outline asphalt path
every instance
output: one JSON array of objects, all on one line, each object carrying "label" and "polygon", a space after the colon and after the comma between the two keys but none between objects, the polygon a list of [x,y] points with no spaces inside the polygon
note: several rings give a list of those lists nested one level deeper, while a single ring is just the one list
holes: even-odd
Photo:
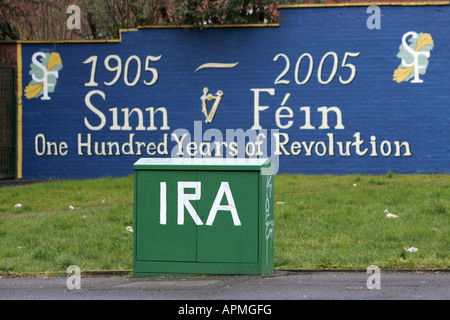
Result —
[{"label": "asphalt path", "polygon": [[17,278],[1,277],[0,282],[0,300],[178,300],[177,305],[188,306],[183,310],[188,312],[189,300],[237,300],[241,301],[300,300],[450,300],[450,273],[443,271],[431,272],[379,272],[379,285],[375,287],[375,281],[370,281],[368,289],[368,279],[372,275],[364,272],[298,272],[278,271],[265,276],[251,275],[217,276],[211,275],[189,276],[152,277],[108,276],[82,276],[78,278],[60,277],[25,277]]}]

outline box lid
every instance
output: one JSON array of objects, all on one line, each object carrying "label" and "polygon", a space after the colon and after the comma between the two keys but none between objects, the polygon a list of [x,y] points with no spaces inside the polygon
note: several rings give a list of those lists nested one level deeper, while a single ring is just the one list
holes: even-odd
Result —
[{"label": "box lid", "polygon": [[271,166],[270,160],[266,158],[189,158],[142,158],[133,164],[134,170],[193,170],[197,171],[202,170],[240,171],[259,171],[263,168],[267,168]]}]

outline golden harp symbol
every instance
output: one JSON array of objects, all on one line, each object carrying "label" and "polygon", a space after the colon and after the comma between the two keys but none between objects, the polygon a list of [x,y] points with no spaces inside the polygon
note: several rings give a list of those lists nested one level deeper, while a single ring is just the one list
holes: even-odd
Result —
[{"label": "golden harp symbol", "polygon": [[[206,119],[205,120],[206,123],[211,123],[213,119],[221,100],[223,96],[223,92],[219,90],[216,94],[215,96],[211,94],[208,94],[209,89],[205,86],[203,90],[203,94],[200,98],[202,101],[202,111],[205,115]],[[214,103],[208,114],[207,106],[206,102],[207,101],[214,100]]]}]

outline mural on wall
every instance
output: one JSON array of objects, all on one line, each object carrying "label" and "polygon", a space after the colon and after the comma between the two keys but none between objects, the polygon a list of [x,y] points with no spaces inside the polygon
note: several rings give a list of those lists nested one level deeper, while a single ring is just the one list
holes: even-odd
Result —
[{"label": "mural on wall", "polygon": [[381,6],[381,28],[368,28],[366,6],[284,8],[280,26],[227,27],[198,29],[166,28],[146,28],[122,32],[120,42],[21,43],[23,96],[22,101],[22,149],[20,155],[23,178],[87,178],[132,175],[132,164],[142,157],[270,157],[278,173],[329,174],[371,173],[380,175],[387,172],[418,173],[450,172],[449,125],[449,59],[450,41],[448,35],[450,10],[448,5],[423,6]]},{"label": "mural on wall", "polygon": [[[408,32],[403,35],[399,53],[396,56],[401,59],[402,63],[395,71],[393,77],[396,82],[408,81],[412,78],[411,82],[416,83],[421,83],[424,81],[419,78],[419,74],[425,74],[428,64],[428,57],[430,57],[430,52],[433,48],[434,44],[431,35],[426,33],[417,34],[416,32]],[[410,35],[409,45],[406,40]]]},{"label": "mural on wall", "polygon": [[[51,99],[48,94],[50,92],[54,92],[59,72],[62,68],[62,62],[58,52],[47,53],[37,52],[32,55],[32,62],[30,65],[30,69],[29,76],[31,74],[32,80],[25,89],[25,95],[28,99],[40,97],[42,95],[41,100],[49,100]],[[41,61],[37,60],[37,57],[42,57]]]}]

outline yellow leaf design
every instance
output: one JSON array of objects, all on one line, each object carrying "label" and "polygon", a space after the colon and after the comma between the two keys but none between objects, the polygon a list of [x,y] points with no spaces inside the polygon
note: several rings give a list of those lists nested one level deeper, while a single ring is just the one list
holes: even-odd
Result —
[{"label": "yellow leaf design", "polygon": [[393,76],[393,80],[399,83],[405,80],[410,74],[414,69],[414,66],[410,66],[412,67],[403,68],[399,68],[395,70]]},{"label": "yellow leaf design", "polygon": [[433,40],[430,34],[426,33],[424,33],[419,39],[415,50],[418,52],[419,51],[425,46],[434,44]]},{"label": "yellow leaf design", "polygon": [[25,89],[25,96],[29,99],[33,98],[39,95],[42,90],[43,86],[43,82],[36,84],[32,84],[30,83]]},{"label": "yellow leaf design", "polygon": [[52,68],[58,65],[61,65],[62,63],[62,61],[60,57],[59,53],[53,52],[50,56],[48,61],[47,70],[50,71],[52,70]]}]

